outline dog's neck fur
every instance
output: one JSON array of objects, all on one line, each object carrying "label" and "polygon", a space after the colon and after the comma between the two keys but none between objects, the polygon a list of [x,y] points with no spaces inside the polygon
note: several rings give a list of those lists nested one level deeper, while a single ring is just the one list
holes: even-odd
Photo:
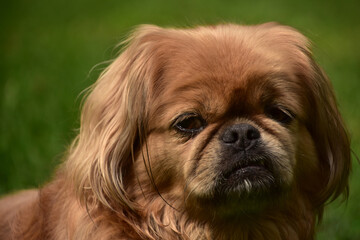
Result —
[{"label": "dog's neck fur", "polygon": [[[299,195],[288,203],[283,209],[274,208],[266,212],[266,214],[258,214],[257,216],[247,215],[242,218],[233,219],[224,223],[217,222],[213,219],[205,220],[200,220],[195,218],[185,210],[180,210],[182,202],[170,201],[171,205],[163,200],[172,198],[165,195],[160,197],[157,193],[151,196],[146,198],[142,194],[137,201],[142,206],[141,210],[136,213],[122,209],[115,211],[104,209],[94,212],[97,219],[112,219],[110,226],[114,227],[113,232],[117,236],[113,239],[190,239],[199,239],[240,240],[285,239],[300,240],[304,239],[311,240],[314,236],[314,227],[316,223],[316,216],[310,203],[304,199],[300,199]],[[106,212],[106,217],[100,217]],[[298,209],[302,209],[301,213]]]},{"label": "dog's neck fur", "polygon": [[[22,210],[13,225],[14,229],[18,226],[20,230],[14,233],[13,239],[74,239],[78,240],[93,239],[109,240],[120,239],[208,239],[240,239],[244,240],[281,239],[290,239],[294,240],[313,239],[316,216],[308,201],[298,198],[282,210],[276,209],[258,217],[248,216],[245,221],[232,221],[225,224],[214,224],[213,220],[207,221],[200,221],[192,217],[185,211],[180,211],[167,204],[159,195],[154,194],[151,199],[147,198],[143,203],[142,210],[136,212],[123,209],[110,209],[99,203],[93,203],[88,206],[82,206],[71,190],[71,186],[65,184],[63,180],[58,180],[46,186],[40,191],[39,196],[30,206]],[[27,216],[27,218],[20,217]]]},{"label": "dog's neck fur", "polygon": [[[264,214],[253,216],[250,213],[242,218],[233,219],[224,223],[217,222],[213,219],[205,220],[199,220],[190,215],[185,211],[180,211],[169,205],[160,197],[153,196],[154,198],[145,205],[142,219],[139,228],[148,234],[147,238],[164,239],[238,239],[246,240],[251,239],[257,240],[268,239],[300,239],[313,239],[314,233],[314,227],[316,223],[316,215],[313,211],[311,204],[303,199],[296,198],[283,209],[273,209]],[[301,213],[298,209],[302,209]]]}]

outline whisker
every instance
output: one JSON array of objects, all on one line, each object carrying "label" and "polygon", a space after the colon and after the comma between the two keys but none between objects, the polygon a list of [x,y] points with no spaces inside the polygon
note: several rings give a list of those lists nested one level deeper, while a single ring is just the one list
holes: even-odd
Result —
[{"label": "whisker", "polygon": [[[146,140],[146,136],[141,135],[143,134],[138,134],[140,135],[140,142],[142,146],[144,142],[146,153],[146,159],[143,150],[141,151],[143,160],[145,165],[146,170],[152,184],[155,190],[162,200],[170,207],[178,212],[180,211],[177,209],[168,202],[161,194],[157,186],[156,186],[152,171],[150,161],[150,156],[149,151],[148,144]],[[141,130],[139,129],[141,132],[141,133],[145,133],[144,127],[145,126],[141,125]]]}]

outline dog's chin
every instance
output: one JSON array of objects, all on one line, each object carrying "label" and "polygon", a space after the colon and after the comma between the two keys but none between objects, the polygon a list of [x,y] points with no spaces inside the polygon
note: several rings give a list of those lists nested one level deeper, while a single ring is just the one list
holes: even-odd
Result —
[{"label": "dog's chin", "polygon": [[281,186],[279,182],[279,177],[275,175],[274,169],[269,159],[258,159],[242,161],[237,161],[240,162],[222,170],[216,183],[215,190],[215,195],[221,197],[227,198],[248,199],[259,199],[270,194],[279,193]]},{"label": "dog's chin", "polygon": [[215,216],[223,218],[247,216],[250,214],[257,214],[280,203],[289,188],[274,171],[268,166],[261,163],[257,164],[240,165],[233,168],[220,174],[212,193],[205,196],[198,196],[197,203],[197,208],[200,209],[205,210],[205,214],[212,214]]},{"label": "dog's chin", "polygon": [[264,166],[256,165],[251,165],[245,166],[238,167],[232,170],[221,175],[216,185],[215,190],[215,196],[219,197],[230,198],[237,198],[242,199],[249,198],[254,199],[263,197],[272,193],[277,192],[279,187],[275,177],[271,171]]}]

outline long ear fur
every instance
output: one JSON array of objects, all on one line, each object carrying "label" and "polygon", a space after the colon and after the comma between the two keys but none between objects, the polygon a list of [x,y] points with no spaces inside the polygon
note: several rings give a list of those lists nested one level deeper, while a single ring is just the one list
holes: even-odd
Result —
[{"label": "long ear fur", "polygon": [[[134,160],[134,151],[144,134],[141,130],[146,123],[146,105],[148,97],[148,83],[157,73],[156,61],[154,61],[154,44],[156,37],[163,29],[147,25],[137,29],[127,41],[128,45],[126,49],[101,75],[93,87],[83,106],[80,132],[71,149],[67,163],[67,170],[70,174],[70,178],[75,184],[75,190],[82,201],[89,201],[89,196],[93,200],[98,201],[111,208],[115,205],[133,209],[137,206],[130,200],[124,185],[129,170],[127,166]],[[95,195],[95,199],[91,196]]]},{"label": "long ear fur", "polygon": [[313,70],[313,86],[314,98],[312,116],[315,116],[308,127],[313,135],[320,160],[321,168],[321,176],[324,181],[322,184],[322,189],[319,189],[318,198],[319,204],[323,204],[328,200],[333,201],[340,195],[344,193],[346,199],[348,195],[348,179],[351,168],[351,158],[350,141],[342,118],[338,109],[336,99],[331,84],[323,70],[311,59]]},{"label": "long ear fur", "polygon": [[344,122],[339,112],[335,96],[332,85],[325,73],[317,64],[314,60],[308,46],[310,44],[306,43],[304,44],[299,44],[298,47],[307,60],[302,62],[299,77],[305,79],[304,83],[308,86],[309,92],[305,94],[308,107],[309,116],[306,122],[307,127],[314,141],[319,161],[319,171],[315,177],[317,182],[313,182],[315,188],[311,194],[311,200],[313,204],[319,211],[319,219],[321,219],[324,204],[328,201],[333,201],[343,193],[346,199],[348,195],[348,180],[351,169],[351,157],[350,142]]},{"label": "long ear fur", "polygon": [[344,123],[338,109],[336,100],[331,83],[323,71],[314,60],[312,56],[308,39],[296,30],[289,27],[279,26],[272,24],[265,24],[277,31],[278,41],[286,41],[286,45],[290,43],[292,47],[296,46],[297,51],[289,49],[286,51],[293,53],[292,57],[295,64],[295,68],[298,76],[307,87],[302,89],[308,89],[308,92],[303,93],[308,110],[305,112],[310,113],[305,121],[308,129],[314,141],[320,165],[318,176],[314,176],[318,182],[313,183],[314,186],[310,194],[312,203],[319,209],[320,218],[324,203],[325,204],[328,200],[332,201],[342,194],[348,197],[348,179],[351,167],[350,143]]}]

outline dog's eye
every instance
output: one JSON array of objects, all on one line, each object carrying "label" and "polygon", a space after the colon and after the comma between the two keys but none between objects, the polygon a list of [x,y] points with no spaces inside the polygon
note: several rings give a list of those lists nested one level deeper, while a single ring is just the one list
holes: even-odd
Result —
[{"label": "dog's eye", "polygon": [[276,106],[270,106],[265,109],[265,114],[270,118],[283,124],[290,124],[295,117],[295,115],[289,110],[281,106],[280,106],[274,105]]},{"label": "dog's eye", "polygon": [[193,135],[198,133],[202,130],[203,130],[206,124],[205,120],[200,116],[196,114],[191,113],[187,113],[180,115],[176,120],[174,125],[173,125],[175,129],[179,132],[186,134],[190,134]]}]

